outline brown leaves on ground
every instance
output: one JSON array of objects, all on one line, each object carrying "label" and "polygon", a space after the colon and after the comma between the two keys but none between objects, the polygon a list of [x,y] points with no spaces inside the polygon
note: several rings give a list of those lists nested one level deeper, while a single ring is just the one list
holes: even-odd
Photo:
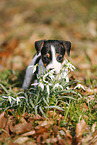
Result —
[{"label": "brown leaves on ground", "polygon": [[[96,145],[97,143],[97,132],[95,124],[96,126],[96,122],[94,123],[92,127],[93,129],[92,133],[94,133],[93,137],[89,132],[90,132],[90,131],[84,119],[82,119],[77,125],[76,123],[76,128],[75,132],[76,134],[73,141],[73,145],[77,145],[75,144],[80,145],[82,144],[83,145],[83,144],[88,145]],[[84,133],[88,132],[87,133],[89,134],[85,136]]]},{"label": "brown leaves on ground", "polygon": [[0,128],[4,129],[7,123],[7,117],[4,111],[0,116]]},{"label": "brown leaves on ground", "polygon": [[7,58],[11,55],[12,55],[15,49],[18,45],[19,44],[19,40],[16,38],[12,39],[11,41],[7,42],[3,42],[0,47],[1,47],[0,58],[4,57],[5,55]]},{"label": "brown leaves on ground", "polygon": [[81,120],[76,126],[76,132],[75,130],[76,134],[76,138],[78,142],[81,138],[83,134],[87,127],[87,125],[85,121],[83,120]]},{"label": "brown leaves on ground", "polygon": [[[92,128],[93,136],[91,134],[86,136],[83,136],[84,131],[89,133],[90,131],[87,127],[86,121],[82,119],[77,125],[76,123],[75,137],[72,137],[72,136],[68,130],[64,127],[60,127],[60,121],[59,123],[55,121],[52,118],[46,119],[38,115],[36,116],[32,114],[29,115],[26,113],[21,116],[18,115],[16,119],[12,116],[11,115],[7,117],[6,113],[5,112],[1,112],[3,113],[0,116],[0,141],[4,142],[3,143],[7,142],[8,144],[9,145],[28,145],[32,144],[35,145],[40,144],[44,145],[48,144],[59,145],[77,145],[85,143],[85,145],[91,144],[89,145],[92,145],[94,142],[94,145],[96,145],[97,141],[97,137],[96,124],[97,123],[93,124]],[[59,119],[61,120],[62,118],[63,117],[59,115]]]}]

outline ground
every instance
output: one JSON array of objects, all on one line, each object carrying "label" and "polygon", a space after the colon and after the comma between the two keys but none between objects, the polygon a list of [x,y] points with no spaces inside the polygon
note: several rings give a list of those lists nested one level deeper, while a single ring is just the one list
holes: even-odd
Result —
[{"label": "ground", "polygon": [[[72,110],[67,116],[67,122],[63,122],[64,118],[64,114],[57,112],[54,116],[51,109],[49,112],[49,118],[45,118],[39,114],[36,117],[35,114],[31,113],[24,112],[24,114],[18,113],[14,116],[13,110],[10,109],[4,112],[4,110],[0,109],[1,114],[0,117],[0,144],[1,142],[11,144],[32,144],[30,143],[37,144],[75,144],[96,145],[97,141],[97,94],[97,30],[97,0],[79,0],[81,1],[76,0],[72,1],[73,0],[55,0],[51,1],[39,0],[36,1],[32,0],[8,0],[1,0],[0,3],[0,73],[0,82],[1,86],[0,95],[4,95],[4,91],[2,85],[7,89],[12,88],[16,92],[21,90],[23,80],[26,67],[30,63],[33,56],[35,52],[34,42],[41,39],[52,39],[67,40],[71,41],[72,46],[70,54],[70,58],[66,56],[73,64],[76,68],[76,70],[69,74],[70,80],[80,80],[82,85],[85,87],[85,91],[80,90],[80,93],[85,97],[83,102],[77,103],[73,106],[77,109],[74,109],[72,104]],[[82,119],[81,115],[83,114],[78,114],[79,121],[73,113],[78,109],[76,108],[82,109],[85,115]],[[4,139],[5,135],[7,137]]]}]

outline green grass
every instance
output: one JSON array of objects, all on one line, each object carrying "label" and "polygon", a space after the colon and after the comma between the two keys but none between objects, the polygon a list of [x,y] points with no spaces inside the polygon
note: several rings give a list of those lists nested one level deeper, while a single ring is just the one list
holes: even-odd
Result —
[{"label": "green grass", "polygon": [[[50,131],[50,136],[48,137],[52,137],[53,126],[54,125],[58,126],[60,135],[62,138],[62,133],[66,134],[65,133],[63,129],[64,128],[68,131],[72,139],[72,140],[76,139],[77,134],[76,133],[77,124],[82,120],[86,121],[87,129],[83,132],[82,133],[83,127],[79,130],[82,134],[82,140],[84,137],[88,138],[88,135],[91,134],[91,137],[94,133],[92,131],[92,126],[96,123],[95,131],[97,127],[97,96],[95,92],[91,99],[88,98],[88,94],[84,95],[85,90],[83,86],[77,80],[66,82],[66,76],[72,69],[72,72],[75,68],[70,62],[66,61],[58,75],[56,76],[53,74],[53,70],[48,72],[46,72],[42,75],[38,75],[38,79],[37,84],[33,84],[29,89],[25,90],[21,89],[20,87],[16,87],[17,84],[16,77],[18,81],[19,80],[21,75],[20,75],[16,72],[9,71],[5,71],[5,73],[0,73],[1,77],[3,74],[2,80],[0,84],[1,91],[0,100],[0,112],[1,114],[4,110],[6,112],[7,116],[13,116],[15,120],[15,124],[21,123],[20,120],[23,114],[27,112],[28,115],[32,117],[33,115],[37,116],[38,115],[42,116],[45,120],[53,120],[53,125],[51,125],[50,128],[49,133]],[[33,128],[37,127],[39,124],[38,125],[39,120],[37,120],[33,122]],[[37,66],[36,64],[36,66],[32,66],[32,72],[36,70]],[[88,77],[87,84],[88,85],[90,85],[91,81],[90,82],[90,77]],[[67,67],[69,71],[64,76],[64,70],[67,69]],[[13,82],[9,80],[12,77],[10,76],[14,76]],[[6,139],[6,142],[13,138],[10,138],[12,137]],[[94,140],[96,140],[96,136],[95,135]],[[10,82],[14,83],[10,85]],[[88,140],[84,140],[85,143]],[[0,131],[3,132],[3,130]],[[37,86],[35,87],[32,86]],[[51,114],[52,111],[52,116]],[[18,118],[19,115],[19,120]],[[3,139],[1,142],[2,143]]]},{"label": "green grass", "polygon": [[[95,93],[94,98],[87,103],[87,96],[83,95],[82,96],[81,89],[82,85],[78,86],[78,89],[80,90],[74,89],[77,84],[79,84],[79,81],[75,81],[77,80],[66,82],[66,77],[59,79],[61,80],[58,79],[63,70],[64,71],[68,66],[70,73],[71,66],[74,68],[70,63],[71,62],[67,62],[64,66],[56,78],[53,74],[53,71],[47,72],[42,75],[38,75],[38,83],[33,85],[36,85],[36,87],[31,86],[30,89],[29,89],[25,91],[19,88],[18,87],[18,91],[15,91],[13,87],[11,85],[4,83],[4,79],[8,78],[7,79],[7,83],[9,81],[8,80],[12,74],[12,72],[8,71],[4,73],[3,74],[3,81],[1,81],[0,85],[2,92],[0,98],[0,112],[5,111],[6,111],[8,115],[9,111],[10,108],[12,110],[12,114],[15,118],[17,114],[21,115],[26,112],[35,114],[35,115],[39,114],[44,117],[47,118],[49,117],[48,112],[53,109],[53,118],[54,118],[56,113],[64,115],[64,119],[61,121],[60,126],[64,126],[68,128],[70,130],[74,130],[77,123],[82,119],[84,119],[89,126],[90,128],[97,119],[97,115],[96,106],[95,108],[97,102],[95,100],[97,99],[97,95]],[[85,103],[86,107],[83,107]],[[34,66],[34,70],[36,66]],[[33,72],[33,68],[32,66],[32,70]]]},{"label": "green grass", "polygon": [[[18,110],[20,113],[21,111],[19,110],[23,110],[22,114],[23,113],[26,111],[30,112],[29,113],[33,111],[36,116],[39,112],[40,113],[45,117],[46,117],[45,113],[46,115],[47,110],[52,109],[56,109],[62,111],[64,111],[64,105],[65,103],[68,104],[66,100],[68,99],[75,100],[74,97],[75,96],[64,96],[64,94],[68,94],[70,93],[75,95],[79,95],[72,89],[68,89],[66,88],[72,84],[72,82],[66,82],[66,75],[63,79],[63,72],[66,67],[68,67],[70,66],[66,66],[64,67],[63,67],[60,73],[56,76],[54,76],[53,71],[47,72],[42,75],[38,76],[38,83],[33,85],[37,87],[33,87],[26,91],[20,90],[19,92],[15,93],[11,87],[8,90],[4,85],[0,84],[0,85],[4,92],[4,94],[2,93],[0,105],[1,105],[1,110],[3,109],[4,111],[10,108]],[[36,69],[37,65],[33,67],[32,66],[32,71],[36,71]],[[73,71],[73,67],[71,64],[71,68]],[[16,109],[17,107],[18,105],[18,109]],[[3,77],[7,78],[6,76]],[[69,73],[65,74],[68,75],[68,74]],[[58,78],[61,77],[61,79]],[[70,64],[69,62],[68,64]],[[8,74],[10,74],[9,72]],[[61,103],[62,102],[64,103]]]}]

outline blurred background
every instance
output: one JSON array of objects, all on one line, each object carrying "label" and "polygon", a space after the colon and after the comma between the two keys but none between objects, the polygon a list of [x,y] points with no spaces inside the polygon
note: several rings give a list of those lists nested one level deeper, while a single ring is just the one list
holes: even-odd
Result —
[{"label": "blurred background", "polygon": [[0,71],[4,71],[4,69],[21,70],[25,69],[25,68],[30,62],[35,52],[34,42],[41,39],[54,39],[67,40],[71,41],[72,45],[71,56],[71,60],[76,67],[77,68],[76,72],[76,76],[81,80],[85,79],[88,75],[92,79],[97,79],[97,0],[46,0],[0,0]]}]

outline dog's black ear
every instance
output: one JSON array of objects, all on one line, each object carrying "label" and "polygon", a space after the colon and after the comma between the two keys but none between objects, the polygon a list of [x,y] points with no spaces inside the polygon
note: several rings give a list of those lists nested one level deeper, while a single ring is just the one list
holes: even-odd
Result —
[{"label": "dog's black ear", "polygon": [[68,57],[70,55],[71,43],[70,41],[61,41],[60,39],[60,43],[64,46],[66,53],[67,51]]},{"label": "dog's black ear", "polygon": [[40,52],[44,44],[44,42],[47,40],[39,40],[41,41],[36,41],[35,43],[35,47],[38,54]]}]

